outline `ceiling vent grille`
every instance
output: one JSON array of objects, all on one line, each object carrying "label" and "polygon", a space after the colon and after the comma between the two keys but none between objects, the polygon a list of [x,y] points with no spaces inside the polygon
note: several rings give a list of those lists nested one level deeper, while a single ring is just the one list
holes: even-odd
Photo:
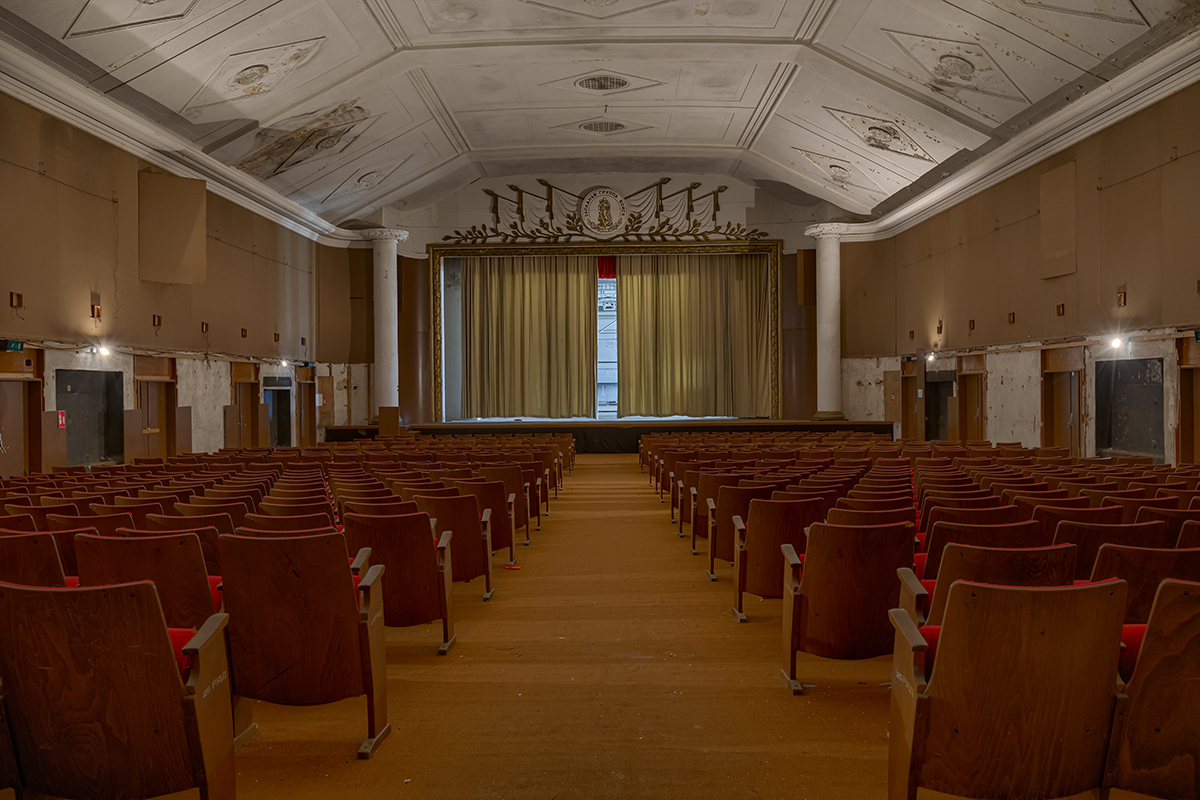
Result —
[{"label": "ceiling vent grille", "polygon": [[596,120],[583,123],[579,129],[594,133],[607,134],[614,133],[625,130],[627,126],[623,123],[610,120]]},{"label": "ceiling vent grille", "polygon": [[630,84],[627,79],[614,75],[603,74],[585,77],[575,81],[575,86],[588,91],[603,92],[610,92],[626,88]]}]

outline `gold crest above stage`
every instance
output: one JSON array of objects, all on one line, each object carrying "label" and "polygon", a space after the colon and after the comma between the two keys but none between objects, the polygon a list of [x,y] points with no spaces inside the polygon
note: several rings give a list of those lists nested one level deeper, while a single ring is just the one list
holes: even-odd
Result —
[{"label": "gold crest above stage", "polygon": [[594,187],[579,195],[539,179],[545,195],[509,184],[513,197],[502,196],[488,189],[483,190],[491,199],[492,223],[453,231],[442,240],[458,244],[495,244],[594,242],[665,242],[752,241],[765,239],[769,233],[734,222],[719,223],[720,195],[729,187],[719,186],[710,192],[698,193],[702,185],[698,182],[672,193],[664,193],[664,187],[671,179],[664,178],[625,197],[609,186]]}]

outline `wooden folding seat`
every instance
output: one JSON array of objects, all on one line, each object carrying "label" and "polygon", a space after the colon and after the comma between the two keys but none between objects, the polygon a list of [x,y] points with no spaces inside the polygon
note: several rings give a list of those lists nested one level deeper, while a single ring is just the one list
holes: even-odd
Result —
[{"label": "wooden folding seat", "polygon": [[47,516],[48,530],[52,531],[88,528],[94,528],[100,536],[116,536],[118,528],[134,528],[134,519],[132,514],[126,513],[119,514],[79,516],[60,514],[51,514]]},{"label": "wooden folding seat", "polygon": [[918,578],[928,580],[936,579],[945,546],[952,543],[964,544],[979,547],[1008,548],[1022,548],[1045,547],[1054,544],[1054,534],[1043,530],[1041,526],[1030,520],[1016,522],[992,524],[967,524],[941,521],[932,526],[925,540],[925,552],[916,555],[914,569]]},{"label": "wooden folding seat", "polygon": [[341,532],[338,527],[331,525],[321,525],[310,528],[297,529],[289,528],[285,529],[252,527],[248,525],[236,528],[234,533],[238,536],[265,538],[291,538],[309,536],[324,536]]},{"label": "wooden folding seat", "polygon": [[0,531],[27,532],[34,532],[38,530],[35,518],[29,514],[11,514],[7,515],[0,515]]},{"label": "wooden folding seat", "polygon": [[1149,618],[1156,593],[1164,580],[1171,579],[1195,582],[1200,580],[1200,547],[1183,549],[1104,544],[1099,549],[1089,578],[1093,583],[1113,578],[1124,580],[1128,585],[1128,598],[1124,624],[1145,624]]},{"label": "wooden folding seat", "polygon": [[194,533],[177,533],[165,535],[132,538],[82,535],[76,537],[75,544],[80,586],[99,586],[147,580],[155,584],[167,626],[173,628],[200,628],[211,615],[220,611],[220,576],[208,576],[199,538]]},{"label": "wooden folding seat", "polygon": [[[231,502],[236,500],[249,501],[249,510],[253,512],[267,495],[261,488],[252,486],[241,486],[239,487],[217,487],[206,489],[202,494],[197,493],[203,500],[212,499],[221,502]],[[193,496],[192,501],[198,499]]]},{"label": "wooden folding seat", "polygon": [[1091,511],[1097,510],[1090,507],[1088,499],[1082,496],[1072,497],[1057,497],[1049,498],[1042,496],[1014,496],[1011,503],[1017,506],[1021,519],[1033,519],[1035,512],[1039,507]]},{"label": "wooden folding seat", "polygon": [[1090,577],[1100,546],[1106,544],[1158,548],[1172,547],[1178,538],[1163,520],[1125,524],[1102,524],[1065,520],[1058,523],[1054,533],[1054,544],[1071,543],[1079,547],[1076,580],[1086,580]]},{"label": "wooden folding seat", "polygon": [[486,481],[481,479],[451,480],[449,485],[458,489],[460,495],[475,495],[481,514],[490,510],[491,530],[491,544],[493,554],[507,548],[509,552],[508,567],[515,564],[516,531],[513,522],[513,506],[516,500],[515,495],[508,493],[502,481]]},{"label": "wooden folding seat", "polygon": [[886,525],[903,522],[914,525],[915,532],[916,510],[910,505],[905,507],[878,511],[863,511],[852,509],[834,507],[827,514],[826,521],[834,525],[857,526],[863,526]]},{"label": "wooden folding seat", "polygon": [[1088,498],[1090,508],[1112,504],[1105,502],[1107,498],[1122,499],[1145,498],[1149,496],[1144,486],[1122,490],[1085,488],[1080,491],[1078,495]]},{"label": "wooden folding seat", "polygon": [[1005,488],[1019,488],[1026,487],[1036,491],[1040,487],[1044,489],[1049,488],[1036,477],[1028,477],[1013,473],[982,477],[979,481],[980,487],[1001,497]]},{"label": "wooden folding seat", "polygon": [[1033,508],[1032,519],[1042,525],[1045,531],[1050,534],[1054,532],[1060,522],[1066,520],[1085,523],[1111,525],[1121,524],[1124,511],[1120,506],[1112,505],[1095,508],[1087,507],[1067,507],[1039,504]]},{"label": "wooden folding seat", "polygon": [[[29,586],[64,587],[68,584],[54,536],[48,532],[0,535],[0,582]],[[0,765],[4,762],[0,751]]]},{"label": "wooden folding seat", "polygon": [[671,521],[674,525],[678,520],[680,534],[682,537],[682,526],[685,521],[690,523],[690,489],[694,487],[700,473],[720,471],[715,460],[688,460],[677,462],[669,475]]},{"label": "wooden folding seat", "polygon": [[159,488],[155,489],[139,489],[136,497],[142,501],[150,500],[161,502],[166,509],[176,503],[187,503],[193,495],[198,493],[194,490],[189,488],[179,489],[172,489]]},{"label": "wooden folding seat", "polygon": [[900,605],[919,625],[941,625],[950,585],[959,580],[1007,586],[1072,586],[1076,572],[1077,550],[1076,545],[1064,544],[1031,548],[999,548],[950,543],[942,549],[936,580],[918,579],[914,570],[900,569],[901,590]]},{"label": "wooden folding seat", "polygon": [[453,608],[450,601],[452,565],[451,549],[452,531],[446,531],[435,541],[431,535],[432,530],[429,515],[423,512],[390,516],[365,515],[351,512],[346,515],[345,533],[350,550],[370,548],[372,561],[385,566],[389,577],[389,589],[384,595],[384,622],[388,627],[404,627],[442,620],[443,640],[437,652],[444,656],[455,642]]},{"label": "wooden folding seat", "polygon": [[36,528],[38,531],[48,530],[48,525],[47,516],[52,513],[56,513],[55,509],[51,506],[31,505],[19,505],[6,502],[4,508],[6,514],[10,516],[15,516],[19,515],[32,517]]},{"label": "wooden folding seat", "polygon": [[336,529],[332,524],[328,515],[320,512],[291,515],[247,514],[240,528],[248,528],[266,531],[286,532],[293,531],[303,531],[324,528]]},{"label": "wooden folding seat", "polygon": [[735,593],[734,616],[739,623],[748,621],[744,610],[743,597],[746,592],[765,598],[782,597],[782,586],[779,579],[784,563],[782,545],[791,545],[796,552],[804,553],[806,546],[806,528],[823,519],[822,501],[816,498],[798,499],[751,499],[746,521],[740,515],[733,518],[735,541]]},{"label": "wooden folding seat", "polygon": [[1165,497],[1170,496],[1178,498],[1179,502],[1177,508],[1184,509],[1190,508],[1193,501],[1200,496],[1200,489],[1182,489],[1160,488],[1154,491],[1153,496],[1158,497]]},{"label": "wooden folding seat", "polygon": [[[235,794],[231,706],[225,638],[226,616],[213,614],[198,632],[168,633],[154,588],[148,581],[93,589],[0,587],[0,671],[4,676],[3,705],[8,724],[0,728],[0,785],[66,798],[157,797],[198,787],[201,800],[232,800]],[[82,752],[79,736],[83,730],[92,731]],[[185,684],[180,673],[180,661],[190,664]],[[25,635],[34,626],[44,632],[35,638]],[[103,698],[102,706],[80,700]]]},{"label": "wooden folding seat", "polygon": [[1118,689],[1116,680],[1126,588],[1121,580],[1078,587],[1045,588],[1007,587],[957,581],[950,587],[942,626],[919,629],[907,613],[898,608],[888,612],[895,630],[889,733],[889,800],[915,800],[919,787],[965,798],[1060,798],[1095,790],[1100,786]]},{"label": "wooden folding seat", "polygon": [[1120,506],[1123,511],[1121,522],[1126,523],[1133,523],[1136,519],[1138,511],[1141,507],[1175,509],[1179,508],[1179,498],[1170,496],[1149,498],[1124,498],[1107,496],[1103,504]]},{"label": "wooden folding seat", "polygon": [[416,501],[419,511],[427,514],[434,523],[434,535],[439,538],[447,531],[454,532],[452,575],[454,581],[469,581],[481,575],[485,580],[484,601],[489,601],[493,594],[491,556],[493,549],[491,538],[491,509],[484,509],[481,514],[475,495],[446,496],[447,497],[417,496]]},{"label": "wooden folding seat", "polygon": [[355,513],[376,516],[402,515],[416,513],[416,502],[406,501],[399,497],[393,495],[386,498],[366,499],[349,499],[344,502],[344,512],[349,513]]},{"label": "wooden folding seat", "polygon": [[[200,539],[206,570],[209,575],[220,575],[219,546],[219,536],[233,534],[235,529],[231,515],[225,513],[204,515],[186,516],[151,514],[146,517],[145,529],[139,529],[138,536],[152,535],[167,532],[196,534]],[[129,531],[124,531],[125,536]]]},{"label": "wooden folding seat", "polygon": [[705,472],[697,477],[696,486],[690,489],[690,497],[682,501],[690,505],[691,539],[691,555],[699,554],[696,546],[698,538],[708,538],[710,528],[709,513],[718,498],[718,492],[722,486],[735,487],[745,476],[728,472],[711,473]]},{"label": "wooden folding seat", "polygon": [[[1068,497],[1066,490],[1052,490],[1048,488],[1041,488],[1046,484],[1038,484],[1033,487],[1024,486],[1004,488],[1000,494],[1003,504],[1015,504],[1016,498],[1020,497],[1042,499],[1064,499]],[[997,488],[994,483],[993,491]]]},{"label": "wooden folding seat", "polygon": [[[960,508],[948,506],[935,505],[929,509],[927,514],[921,515],[920,526],[923,531],[930,531],[933,525],[940,521],[962,524],[987,525],[1012,523],[1019,521],[1019,510],[1013,505],[1003,506],[999,505],[988,507],[972,507]],[[923,542],[926,534],[919,531],[916,537]]]},{"label": "wooden folding seat", "polygon": [[735,542],[734,517],[744,518],[748,516],[751,502],[755,500],[769,500],[776,489],[771,486],[751,486],[725,485],[718,488],[716,500],[708,497],[707,501],[709,567],[706,573],[711,581],[716,581],[715,566],[716,559],[727,561],[733,564],[735,560]]},{"label": "wooden folding seat", "polygon": [[218,507],[223,509],[236,505],[241,505],[244,509],[244,514],[256,511],[261,503],[256,502],[253,495],[215,496],[194,495],[185,503],[176,503],[174,507],[178,510],[180,506],[205,507]]},{"label": "wooden folding seat", "polygon": [[911,496],[898,495],[894,497],[881,499],[871,499],[842,497],[837,500],[835,507],[863,511],[882,511],[898,509],[909,509],[913,508]]},{"label": "wooden folding seat", "polygon": [[1136,665],[1117,702],[1103,782],[1105,789],[1115,788],[1145,796],[1178,800],[1200,799],[1200,742],[1195,725],[1200,716],[1200,661],[1195,655],[1200,644],[1200,583],[1166,579],[1158,589],[1139,647]]},{"label": "wooden folding seat", "polygon": [[796,673],[797,651],[823,657],[848,660],[872,658],[891,652],[892,638],[886,612],[897,605],[899,597],[898,569],[913,566],[913,527],[911,523],[856,527],[814,522],[809,528],[805,555],[803,562],[789,543],[780,546],[785,560],[783,588],[783,624],[784,668],[781,675],[794,694],[803,694],[803,686]]},{"label": "wooden folding seat", "polygon": [[213,504],[195,504],[176,503],[174,507],[175,515],[185,518],[204,517],[221,514],[227,515],[235,528],[242,524],[248,511],[245,503],[237,501],[231,503]]},{"label": "wooden folding seat", "polygon": [[[258,513],[272,516],[300,516],[314,514],[320,514],[326,517],[329,525],[336,527],[336,521],[332,504],[328,501],[306,502],[300,502],[269,500],[264,500],[259,507]],[[244,518],[242,523],[235,521],[236,527],[241,527],[244,523]]]},{"label": "wooden folding seat", "polygon": [[433,497],[443,497],[456,496],[460,494],[459,490],[453,487],[445,486],[430,486],[426,487],[401,487],[399,491],[400,498],[404,501],[414,501],[418,496]]},{"label": "wooden folding seat", "polygon": [[1167,525],[1167,538],[1174,537],[1177,544],[1184,523],[1195,520],[1200,522],[1200,509],[1171,509],[1146,507],[1139,510],[1135,518],[1137,522],[1145,522],[1155,520],[1163,520]]},{"label": "wooden folding seat", "polygon": [[[371,565],[355,587],[345,537],[339,533],[322,536],[266,538],[227,535],[220,539],[224,604],[230,619],[228,633],[234,687],[238,696],[283,705],[317,705],[366,694],[367,700],[368,735],[358,750],[358,758],[369,758],[391,729],[388,721],[382,578],[385,568],[380,564]],[[361,564],[370,554],[361,551],[356,561]]]}]

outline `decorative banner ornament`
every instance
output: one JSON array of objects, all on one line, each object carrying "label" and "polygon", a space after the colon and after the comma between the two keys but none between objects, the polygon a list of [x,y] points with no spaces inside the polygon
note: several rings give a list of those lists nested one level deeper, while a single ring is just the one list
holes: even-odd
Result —
[{"label": "decorative banner ornament", "polygon": [[580,220],[586,229],[599,236],[610,236],[625,230],[628,214],[626,202],[620,193],[609,187],[598,187],[585,193],[580,201],[579,212]]}]

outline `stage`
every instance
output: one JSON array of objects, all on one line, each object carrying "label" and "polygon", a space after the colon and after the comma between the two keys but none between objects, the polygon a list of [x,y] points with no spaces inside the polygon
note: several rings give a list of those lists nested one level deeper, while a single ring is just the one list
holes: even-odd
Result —
[{"label": "stage", "polygon": [[498,421],[413,424],[410,429],[425,434],[495,434],[570,433],[575,437],[577,453],[638,453],[638,438],[643,434],[702,431],[723,432],[824,432],[853,431],[892,435],[893,425],[889,422],[851,421],[694,419],[685,420],[579,421]]}]

